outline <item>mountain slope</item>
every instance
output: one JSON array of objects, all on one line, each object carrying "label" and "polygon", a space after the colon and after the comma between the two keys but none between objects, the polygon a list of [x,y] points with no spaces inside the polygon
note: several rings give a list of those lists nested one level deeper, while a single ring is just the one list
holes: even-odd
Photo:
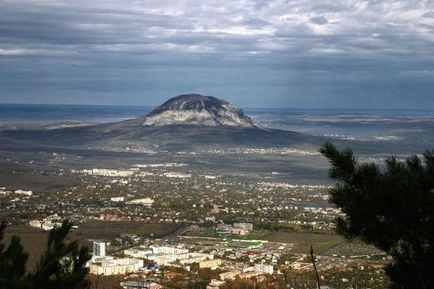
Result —
[{"label": "mountain slope", "polygon": [[0,131],[0,140],[21,145],[28,144],[86,149],[90,148],[95,149],[119,151],[179,151],[186,150],[190,151],[214,148],[247,147],[278,147],[310,144],[317,146],[324,142],[323,138],[282,130],[262,128],[240,110],[228,102],[213,97],[189,94],[178,96],[170,99],[150,112],[147,116],[120,122],[85,126],[60,128],[54,129],[50,126],[43,128],[6,130]]}]

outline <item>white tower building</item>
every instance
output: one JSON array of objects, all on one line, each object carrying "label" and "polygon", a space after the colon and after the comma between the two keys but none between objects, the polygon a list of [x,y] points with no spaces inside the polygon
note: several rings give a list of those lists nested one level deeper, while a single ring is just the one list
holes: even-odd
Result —
[{"label": "white tower building", "polygon": [[106,242],[94,241],[93,246],[93,257],[105,257],[106,255]]}]

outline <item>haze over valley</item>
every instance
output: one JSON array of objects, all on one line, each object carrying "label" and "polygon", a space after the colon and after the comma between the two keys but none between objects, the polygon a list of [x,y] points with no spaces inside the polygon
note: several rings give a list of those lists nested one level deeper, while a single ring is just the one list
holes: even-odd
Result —
[{"label": "haze over valley", "polygon": [[[242,175],[260,176],[275,179],[289,179],[295,182],[327,182],[326,162],[319,156],[318,148],[327,141],[332,141],[343,147],[352,147],[365,160],[381,161],[393,153],[403,158],[426,147],[432,142],[433,119],[429,111],[415,111],[404,114],[399,111],[354,111],[337,113],[329,110],[304,110],[251,109],[251,114],[247,115],[235,107],[226,108],[220,105],[230,105],[214,97],[208,104],[208,98],[198,95],[180,95],[153,109],[148,108],[120,107],[119,114],[113,114],[117,107],[71,107],[71,114],[59,115],[59,108],[67,111],[68,107],[40,106],[40,115],[46,116],[44,122],[38,122],[38,114],[34,113],[33,119],[10,119],[10,115],[3,116],[0,136],[3,140],[1,145],[6,156],[10,150],[15,152],[15,161],[25,166],[30,162],[44,166],[51,159],[44,156],[53,153],[66,155],[65,162],[56,161],[57,165],[67,168],[82,167],[94,162],[112,168],[124,168],[137,163],[153,163],[157,161],[186,163],[190,166],[181,170],[220,175],[225,172]],[[20,155],[37,151],[43,158],[21,159]],[[20,112],[32,106],[12,106],[19,117]],[[115,155],[122,156],[122,160],[108,157]],[[238,162],[227,162],[228,158],[236,158]],[[50,110],[58,114],[51,113],[55,118],[50,120]]]}]

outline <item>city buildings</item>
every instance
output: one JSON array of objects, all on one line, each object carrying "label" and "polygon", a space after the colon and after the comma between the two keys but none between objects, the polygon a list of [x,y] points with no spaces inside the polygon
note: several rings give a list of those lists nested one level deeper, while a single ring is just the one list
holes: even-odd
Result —
[{"label": "city buildings", "polygon": [[89,268],[89,273],[97,275],[123,275],[135,272],[142,268],[143,268],[143,260],[131,258],[115,258],[107,256],[104,257],[94,258],[92,263],[90,263]]}]

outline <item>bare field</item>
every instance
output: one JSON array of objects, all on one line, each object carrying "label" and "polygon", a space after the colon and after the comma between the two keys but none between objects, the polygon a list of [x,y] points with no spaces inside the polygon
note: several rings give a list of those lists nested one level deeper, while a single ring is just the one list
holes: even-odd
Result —
[{"label": "bare field", "polygon": [[39,167],[26,164],[21,165],[0,163],[1,186],[7,187],[10,190],[22,189],[27,190],[31,190],[35,192],[56,191],[80,185],[80,180],[78,176],[70,175],[66,176],[51,174],[52,175],[37,173],[34,171],[38,171]]},{"label": "bare field", "polygon": [[152,224],[141,222],[106,221],[91,220],[80,225],[79,229],[73,232],[73,235],[79,237],[79,239],[110,239],[122,233],[134,234],[145,237],[155,237],[153,238],[161,237],[175,233],[184,227],[180,224],[166,224],[164,223]]},{"label": "bare field", "polygon": [[42,253],[45,248],[48,235],[48,233],[44,231],[40,230],[27,226],[11,226],[13,227],[8,227],[5,233],[5,237],[4,241],[8,245],[13,235],[19,236],[24,247],[25,251],[29,253],[29,257],[27,265],[27,270],[32,270],[35,266]]}]

